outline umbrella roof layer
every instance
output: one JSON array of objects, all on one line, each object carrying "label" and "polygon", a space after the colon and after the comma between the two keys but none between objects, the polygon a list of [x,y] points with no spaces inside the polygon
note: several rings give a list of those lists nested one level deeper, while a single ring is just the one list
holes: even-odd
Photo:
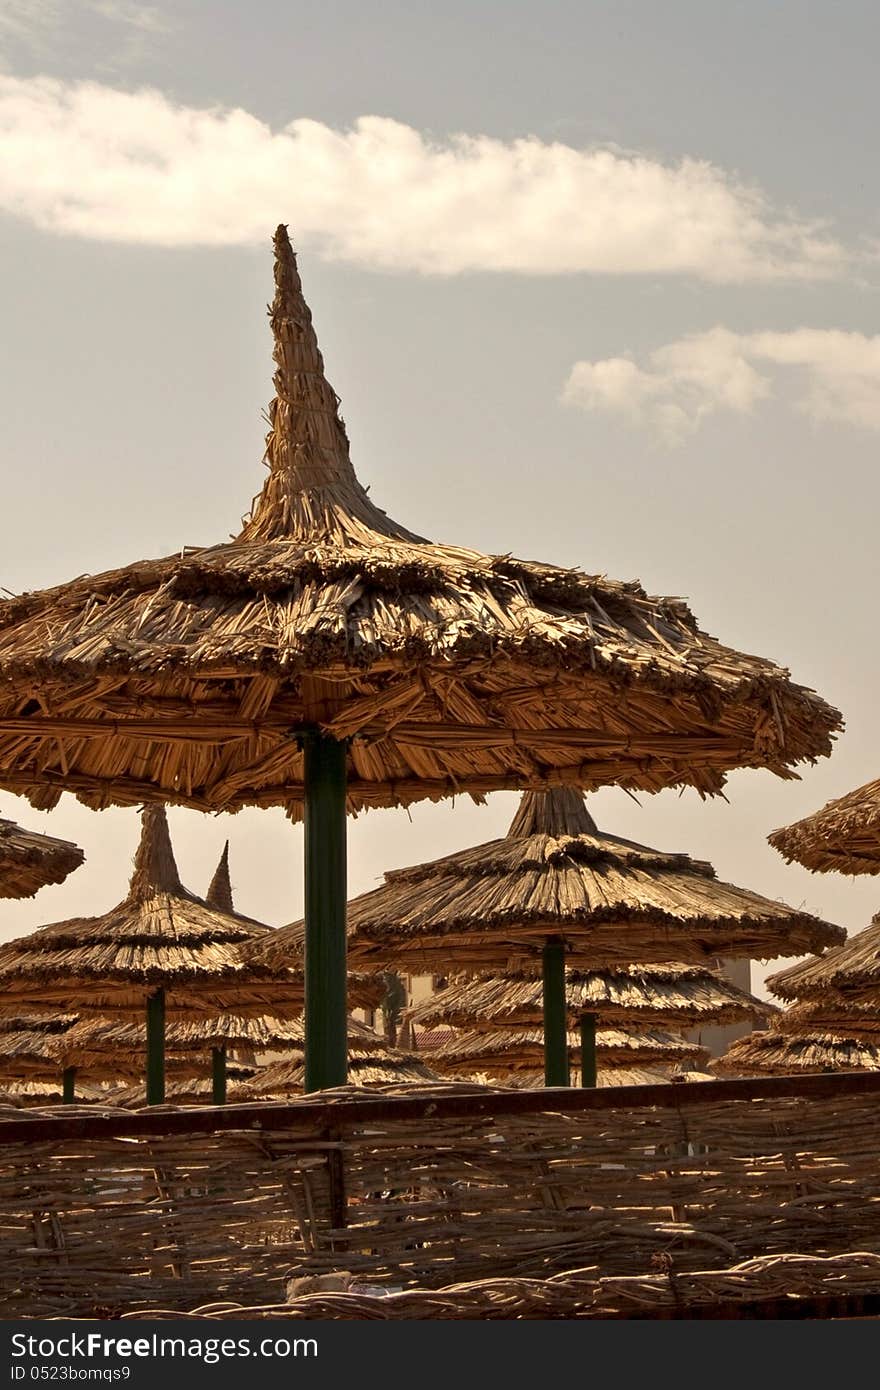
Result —
[{"label": "umbrella roof layer", "polygon": [[[677,1028],[719,1025],[747,1018],[763,1018],[774,1009],[703,966],[678,963],[654,963],[589,972],[573,970],[566,971],[566,998],[569,1026],[574,1026],[584,1014],[592,1014],[605,1023],[669,1024]],[[458,978],[407,1012],[409,1020],[426,1028],[442,1024],[481,1030],[498,1026],[540,1026],[543,1020],[543,989],[541,979],[522,974],[502,977]]]},{"label": "umbrella roof layer", "polygon": [[[349,1083],[356,1085],[386,1084],[419,1080],[436,1081],[439,1077],[424,1060],[414,1054],[390,1047],[378,1033],[351,1017],[348,1021],[348,1035]],[[291,1037],[285,1048],[287,1056],[257,1070],[247,1087],[250,1098],[279,1099],[286,1095],[301,1093],[304,1085],[304,1030],[299,1022],[299,1038]]]},{"label": "umbrella roof layer", "polygon": [[[544,1056],[544,1038],[542,1029],[500,1028],[493,1031],[465,1033],[431,1053],[431,1062],[440,1072],[462,1070],[473,1072],[493,1070],[498,1067],[535,1069]],[[708,1050],[673,1033],[658,1029],[624,1030],[607,1028],[597,1030],[595,1040],[596,1061],[599,1067],[650,1065],[655,1062],[700,1063],[708,1059]],[[581,1042],[579,1031],[568,1034],[570,1063],[579,1063]]]},{"label": "umbrella roof layer", "polygon": [[[301,1048],[304,1043],[304,1026],[301,1016],[287,1018],[269,1014],[246,1014],[225,1013],[204,1015],[168,1024],[165,1031],[165,1053],[168,1058],[179,1056],[206,1057],[214,1047],[225,1047],[236,1055],[251,1057],[256,1054],[294,1047]],[[142,1020],[113,1020],[87,1016],[54,1043],[55,1053],[68,1065],[87,1067],[114,1054],[137,1059],[142,1067],[146,1044],[146,1027]]]},{"label": "umbrella roof layer", "polygon": [[816,1000],[805,1000],[780,1011],[773,1021],[773,1030],[786,1034],[808,1036],[823,1035],[845,1040],[880,1041],[880,1010],[875,999],[873,1009],[865,1005],[853,1008],[847,1006],[845,995],[831,991]]},{"label": "umbrella roof layer", "polygon": [[101,917],[73,919],[48,926],[0,946],[0,1013],[19,1012],[26,1001],[36,1009],[56,1002],[80,1012],[142,1012],[147,997],[159,987],[166,989],[168,1011],[173,1015],[248,1008],[301,1009],[303,993],[302,971],[247,963],[240,947],[273,929],[240,915],[213,908],[181,885],[173,853],[164,808],[153,804],[143,811],[143,829],[128,893],[123,902]]},{"label": "umbrella roof layer", "polygon": [[767,839],[790,862],[796,861],[812,871],[823,872],[835,871],[847,874],[880,874],[880,779],[876,779],[829,803],[821,810],[787,827],[774,831]]},{"label": "umbrella roof layer", "polygon": [[[60,1104],[64,1101],[62,1078],[59,1072],[57,1078],[42,1079],[34,1077],[0,1082],[0,1105],[10,1105],[15,1106]],[[85,1083],[76,1087],[76,1103],[106,1102],[111,1103],[109,1088],[97,1085]]]},{"label": "umbrella roof layer", "polygon": [[[49,1040],[48,1051],[57,1065],[86,1071],[89,1075],[120,1079],[129,1076],[141,1077],[144,1070],[147,1042],[145,1022],[110,1017],[90,1016],[80,1020],[64,1033]],[[226,1039],[215,1037],[220,1027],[212,1027],[214,1020],[208,1016],[203,1026],[200,1021],[168,1025],[165,1034],[165,1064],[167,1074],[173,1078],[210,1075],[212,1047],[228,1046],[228,1064],[253,1065],[253,1051],[241,1035],[237,1046]],[[251,1020],[240,1019],[239,1034],[244,1035]]]},{"label": "umbrella roof layer", "polygon": [[54,1078],[59,1069],[54,1047],[58,1040],[75,1022],[75,1018],[68,1016],[49,1017],[21,1016],[0,1019],[0,1083],[10,1078],[20,1079],[37,1076]]},{"label": "umbrella roof layer", "polygon": [[[659,1085],[673,1083],[688,1083],[715,1079],[711,1073],[694,1070],[675,1070],[661,1069],[659,1063],[653,1068],[623,1067],[598,1068],[595,1084],[599,1089],[624,1086]],[[537,1069],[533,1071],[520,1070],[507,1077],[503,1083],[506,1087],[516,1089],[541,1088],[545,1086],[543,1071]],[[580,1069],[575,1063],[571,1068],[571,1087],[580,1087]]]},{"label": "umbrella roof layer", "polygon": [[797,1071],[822,1072],[880,1069],[880,1042],[876,1045],[864,1040],[841,1037],[833,1032],[817,1032],[806,1035],[795,1035],[774,1030],[769,1032],[754,1032],[731,1043],[724,1055],[712,1063],[713,1070],[725,1074],[741,1075],[784,1074]]},{"label": "umbrella roof layer", "polygon": [[204,810],[279,804],[300,815],[304,763],[295,732],[317,727],[347,744],[349,810],[567,781],[582,787],[616,783],[647,790],[686,784],[714,794],[732,767],[765,767],[786,778],[796,763],[829,753],[841,715],[772,662],[728,648],[701,630],[684,601],[647,595],[638,583],[622,583],[551,565],[432,543],[392,520],[375,505],[355,475],[337,397],[329,385],[285,227],[275,234],[275,296],[271,309],[276,369],[266,454],[269,475],[241,531],[230,543],[192,548],[6,601],[0,607],[0,784],[49,808],[66,789],[92,808],[160,799]]},{"label": "umbrella roof layer", "polygon": [[[165,1089],[164,1105],[193,1104],[209,1105],[213,1103],[213,1084],[210,1076],[198,1076],[194,1074],[184,1079],[171,1080]],[[142,1081],[128,1086],[111,1088],[102,1098],[106,1103],[127,1108],[138,1108],[147,1105],[145,1085]],[[247,1080],[253,1075],[253,1068],[240,1067],[227,1065],[226,1103],[242,1102],[252,1098],[246,1087]],[[155,1113],[157,1106],[150,1105],[150,1113]]]},{"label": "umbrella roof layer", "polygon": [[84,852],[73,843],[24,829],[11,820],[0,818],[0,898],[21,898],[33,896],[42,887],[63,882],[67,876],[84,862]]},{"label": "umbrella roof layer", "polygon": [[876,1003],[880,1008],[880,913],[872,919],[869,926],[851,937],[842,945],[819,956],[810,957],[768,977],[767,986],[778,996],[787,1000],[820,999],[829,997],[829,990],[845,995],[857,994],[863,999],[873,993]]},{"label": "umbrella roof layer", "polygon": [[[717,880],[711,866],[681,853],[665,853],[600,832],[588,813],[581,794],[567,787],[525,794],[507,836],[428,863],[387,873],[382,886],[349,902],[351,962],[363,965],[389,964],[416,972],[506,973],[532,961],[549,935],[567,942],[575,966],[581,958],[592,967],[639,961],[707,961],[723,956],[771,957],[844,941],[844,930],[779,902]],[[297,924],[278,930],[272,948],[298,936]],[[257,942],[255,957],[265,948]]]}]

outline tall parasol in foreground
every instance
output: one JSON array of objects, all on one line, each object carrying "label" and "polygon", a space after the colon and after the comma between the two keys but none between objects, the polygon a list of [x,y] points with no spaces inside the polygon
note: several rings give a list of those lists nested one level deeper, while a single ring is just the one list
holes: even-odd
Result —
[{"label": "tall parasol in foreground", "polygon": [[78,846],[70,842],[23,829],[11,820],[0,818],[0,898],[21,898],[33,896],[39,889],[50,884],[59,884],[84,862],[84,853]]},{"label": "tall parasol in foreground", "polygon": [[[565,996],[567,1029],[580,1035],[579,1072],[582,1087],[597,1085],[596,1029],[616,1025],[624,1028],[667,1027],[679,1033],[692,1029],[767,1017],[774,1009],[700,964],[654,963],[589,971],[567,970]],[[515,1028],[534,1030],[543,1022],[542,982],[531,975],[520,974],[501,977],[459,978],[408,1011],[408,1022],[431,1029],[443,1024],[477,1033]]]},{"label": "tall parasol in foreground", "polygon": [[[658,851],[598,831],[581,794],[565,787],[548,792],[526,792],[506,837],[421,865],[388,873],[382,886],[349,904],[352,962],[370,969],[382,965],[417,973],[505,974],[542,965],[547,1084],[566,1085],[565,954],[574,968],[588,970],[655,961],[710,963],[720,957],[772,957],[833,944],[845,938],[843,930],[786,905],[717,880],[711,866],[683,854]],[[296,925],[251,948],[255,958],[276,952]]]},{"label": "tall parasol in foreground", "polygon": [[165,1012],[176,1018],[234,1011],[296,1011],[302,1006],[302,971],[246,963],[240,947],[273,929],[237,914],[212,907],[181,885],[170,839],[164,807],[153,804],[144,808],[142,834],[127,895],[123,901],[101,917],[74,919],[50,925],[0,947],[0,1014],[50,1008],[145,1018],[147,1096],[151,1104],[164,1099]]},{"label": "tall parasol in foreground", "polygon": [[345,1081],[345,814],[362,808],[561,783],[590,787],[613,783],[649,791],[686,784],[714,794],[732,767],[764,767],[789,778],[796,763],[829,753],[840,715],[772,662],[735,652],[704,633],[681,600],[649,597],[637,583],[620,583],[558,567],[429,543],[375,507],[355,475],[337,398],[327,381],[286,228],[275,232],[275,296],[271,311],[276,369],[266,457],[270,476],[236,539],[131,566],[4,602],[0,611],[0,785],[50,808],[65,789],[93,808],[158,800],[214,811],[280,805],[305,819],[307,1086],[331,1086]]},{"label": "tall parasol in foreground", "polygon": [[824,872],[835,871],[852,875],[880,873],[880,778],[828,803],[823,809],[787,827],[775,831],[767,838],[788,862],[796,861],[812,871]]}]

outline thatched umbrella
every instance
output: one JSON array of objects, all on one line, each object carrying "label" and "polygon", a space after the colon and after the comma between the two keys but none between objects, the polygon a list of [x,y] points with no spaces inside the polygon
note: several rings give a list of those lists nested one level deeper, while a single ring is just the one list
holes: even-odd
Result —
[{"label": "thatched umbrella", "polygon": [[63,1099],[71,1101],[73,1077],[62,1073],[53,1046],[54,1041],[75,1023],[75,1016],[55,1015],[57,1016],[25,1015],[0,1018],[0,1091],[10,1085],[14,1087],[24,1081],[37,1080],[50,1083],[60,1091]]},{"label": "thatched umbrella", "polygon": [[[169,1105],[209,1105],[217,1103],[213,1078],[195,1070],[183,1068],[170,1074],[163,1103]],[[227,1067],[226,1078],[227,1086],[226,1097],[231,1103],[242,1102],[251,1098],[245,1087],[250,1078],[255,1074],[255,1068],[230,1059]],[[141,1080],[128,1085],[110,1087],[102,1098],[109,1104],[125,1108],[137,1108],[152,1104],[147,1098],[144,1084]]]},{"label": "thatched umbrella", "polygon": [[[348,1018],[349,1082],[361,1086],[417,1081],[439,1081],[439,1077],[422,1057],[402,1049],[391,1048],[379,1034],[352,1018]],[[300,1094],[305,1088],[305,1030],[301,1024],[291,1024],[283,1043],[279,1037],[278,1044],[284,1048],[285,1056],[257,1070],[244,1089],[251,1099],[282,1099],[289,1095]]]},{"label": "thatched umbrella", "polygon": [[877,1069],[880,1064],[880,914],[876,915],[869,926],[826,954],[806,959],[768,977],[767,984],[775,994],[791,1004],[774,1019],[771,1031],[754,1033],[735,1041],[716,1065],[722,1071],[769,1072]]},{"label": "thatched umbrella", "polygon": [[[693,963],[652,963],[593,971],[568,970],[566,981],[566,1016],[568,1029],[581,1033],[581,1052],[579,1057],[581,1085],[596,1085],[596,1029],[600,1026],[667,1026],[679,1031],[748,1019],[765,1018],[776,1010],[723,978],[719,973]],[[521,973],[500,977],[459,978],[408,1011],[409,1022],[430,1028],[444,1024],[477,1032],[518,1027],[533,1029],[543,1023],[543,993],[541,979]]]},{"label": "thatched umbrella", "polygon": [[880,914],[876,914],[867,928],[847,939],[844,944],[819,956],[810,957],[768,977],[767,984],[774,994],[785,1000],[827,1002],[831,999],[841,1003],[873,1004],[880,1014]]},{"label": "thatched umbrella", "polygon": [[[543,1036],[540,1028],[531,1029],[509,1027],[461,1034],[430,1054],[431,1063],[442,1073],[483,1073],[497,1076],[521,1070],[532,1072],[539,1067],[543,1054]],[[600,1028],[595,1035],[595,1065],[600,1071],[616,1067],[656,1067],[663,1064],[692,1065],[704,1063],[709,1054],[707,1049],[666,1030],[642,1028],[637,1031],[612,1028]],[[570,1065],[578,1066],[581,1058],[581,1039],[579,1033],[571,1031],[566,1035]]]},{"label": "thatched umbrella", "polygon": [[0,618],[0,785],[50,807],[66,789],[94,809],[160,799],[207,811],[281,805],[306,821],[307,1002],[310,1088],[345,1081],[345,812],[369,806],[400,806],[426,798],[566,782],[584,788],[613,783],[649,791],[681,784],[716,793],[733,767],[766,767],[787,778],[796,763],[828,754],[841,715],[771,662],[734,651],[702,632],[682,600],[649,597],[641,587],[557,567],[430,543],[380,512],[356,477],[336,395],[329,386],[286,229],[275,231],[274,380],[266,484],[235,541],[151,560],[3,602]]},{"label": "thatched umbrella", "polygon": [[880,778],[828,803],[822,810],[787,827],[774,831],[767,839],[790,862],[796,861],[813,871],[822,872],[836,871],[847,874],[880,874]]},{"label": "thatched umbrella", "polygon": [[648,596],[641,587],[544,564],[429,543],[375,507],[354,473],[336,396],[328,383],[286,228],[275,232],[275,296],[271,311],[276,371],[266,458],[270,473],[243,529],[229,544],[194,548],[4,602],[0,611],[0,784],[47,808],[67,789],[92,808],[158,799],[208,811],[279,805],[306,820],[308,1086],[327,1087],[345,1080],[345,812],[503,788],[619,784],[648,791],[684,784],[714,794],[732,767],[765,767],[786,778],[796,763],[829,753],[840,714],[769,661],[736,652],[701,631],[683,601]]},{"label": "thatched umbrella", "polygon": [[84,853],[78,846],[70,842],[23,829],[11,820],[0,818],[0,898],[21,898],[33,896],[40,888],[50,884],[59,884],[84,862]]},{"label": "thatched umbrella", "polygon": [[[23,1079],[0,1083],[0,1106],[9,1105],[17,1107],[51,1105],[71,1102],[62,1078],[57,1074],[52,1077],[42,1078],[30,1076]],[[81,1085],[79,1091],[78,1100],[89,1104],[103,1101],[109,1104],[115,1104],[110,1099],[110,1087],[94,1085]]]},{"label": "thatched umbrella", "polygon": [[[542,956],[547,1084],[565,1085],[564,951],[569,953],[572,966],[591,969],[653,961],[708,962],[727,955],[769,957],[843,941],[844,931],[792,907],[717,880],[711,866],[683,854],[658,851],[599,831],[578,791],[565,787],[525,794],[506,837],[424,864],[387,873],[383,885],[349,903],[352,961],[365,966],[403,968],[412,973],[505,973],[519,969],[533,972]],[[270,943],[255,943],[253,953],[276,952],[297,928],[282,928]]]},{"label": "thatched umbrella", "polygon": [[161,1102],[164,1092],[165,1010],[175,1019],[215,1012],[295,1011],[301,1006],[303,989],[302,971],[247,963],[240,947],[273,929],[240,915],[212,907],[181,885],[171,845],[164,808],[153,803],[143,811],[143,829],[128,893],[120,904],[101,917],[74,919],[51,925],[0,947],[0,1015],[54,1005],[83,1012],[146,1018],[147,1089],[152,1102]]},{"label": "thatched umbrella", "polygon": [[801,1072],[815,1073],[880,1069],[880,1037],[872,1039],[853,1034],[843,1025],[838,1027],[815,1027],[802,1033],[774,1030],[754,1032],[733,1041],[722,1056],[711,1063],[713,1070],[721,1074],[740,1076],[769,1074],[780,1075]]}]

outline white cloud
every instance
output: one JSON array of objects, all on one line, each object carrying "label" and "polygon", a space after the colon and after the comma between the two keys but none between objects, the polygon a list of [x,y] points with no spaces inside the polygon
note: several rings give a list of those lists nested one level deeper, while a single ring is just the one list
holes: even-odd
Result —
[{"label": "white cloud", "polygon": [[623,417],[628,423],[649,429],[667,444],[676,444],[697,430],[705,418],[723,411],[747,415],[784,380],[793,394],[795,406],[818,422],[850,423],[871,430],[880,430],[880,338],[847,331],[803,328],[788,331],[738,334],[720,326],[670,343],[649,354],[645,367],[628,357],[575,362],[562,391],[562,402],[579,408]]},{"label": "white cloud", "polygon": [[297,119],[278,132],[242,109],[202,110],[176,105],[157,91],[124,92],[98,84],[0,77],[0,208],[61,234],[168,246],[262,242],[278,220],[289,221],[297,241],[330,258],[372,267],[440,274],[479,271],[687,274],[718,282],[824,276],[839,270],[846,256],[839,244],[799,218],[775,212],[763,196],[709,163],[685,158],[675,165],[610,149],[580,149],[531,137],[507,142],[483,136],[456,135],[438,142],[392,119],[365,115],[343,132],[311,119]]}]

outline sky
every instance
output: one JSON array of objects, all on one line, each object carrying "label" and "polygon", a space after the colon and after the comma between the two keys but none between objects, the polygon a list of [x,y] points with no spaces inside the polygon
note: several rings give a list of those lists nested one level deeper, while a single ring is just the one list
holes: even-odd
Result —
[{"label": "sky", "polygon": [[[611,787],[590,799],[599,824],[613,833],[713,861],[719,876],[859,930],[880,899],[873,880],[808,874],[771,851],[764,836],[877,774],[876,518],[880,504],[880,222],[871,146],[880,111],[874,63],[880,20],[872,0],[666,0],[446,0],[442,6],[417,0],[250,0],[3,0],[0,6],[0,393],[3,516],[0,585],[14,594],[232,534],[261,484],[263,411],[271,395],[270,234],[279,220],[290,224],[329,376],[342,400],[358,474],[382,507],[417,532],[443,541],[579,567],[688,599],[704,628],[734,647],[774,658],[843,711],[847,727],[832,756],[788,783],[756,770],[731,775],[725,800],[669,791],[637,800]],[[278,811],[207,817],[175,808],[170,818],[184,883],[203,892],[227,836],[239,909],[275,925],[297,918],[302,908],[302,837]],[[87,865],[28,903],[2,903],[0,939],[70,916],[103,912],[123,896],[139,826],[135,811],[88,812],[68,796],[48,817],[1,793],[0,813],[80,842]],[[370,889],[387,869],[432,858],[504,833],[517,798],[500,792],[479,808],[466,800],[365,814],[349,825],[349,892]]]}]

